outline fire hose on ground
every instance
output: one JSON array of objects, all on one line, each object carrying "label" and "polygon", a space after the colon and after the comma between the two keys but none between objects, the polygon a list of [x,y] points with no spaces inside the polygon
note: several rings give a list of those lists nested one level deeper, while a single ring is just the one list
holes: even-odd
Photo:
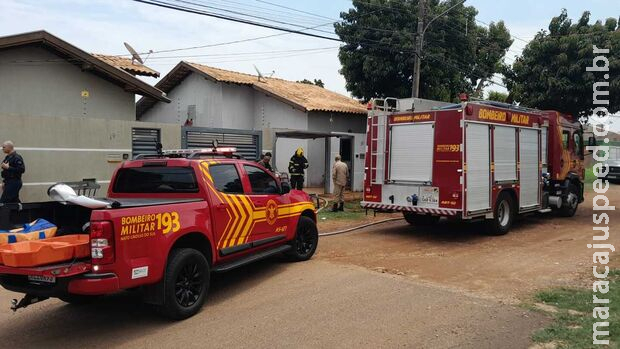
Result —
[{"label": "fire hose on ground", "polygon": [[380,224],[404,219],[405,218],[398,217],[396,218],[391,218],[385,219],[380,221],[372,222],[358,226],[337,231],[324,233],[320,233],[319,236],[329,236],[341,234],[350,232],[364,228]]},{"label": "fire hose on ground", "polygon": [[[319,236],[329,236],[341,234],[350,232],[379,224],[405,219],[401,217],[395,218],[390,218],[379,221],[367,223],[362,225],[337,231],[324,233],[320,233]],[[310,194],[311,198],[316,201],[316,205],[317,209],[316,212],[317,214],[321,211],[329,206],[329,200],[326,199],[315,194]],[[324,201],[324,205],[319,204]]]}]

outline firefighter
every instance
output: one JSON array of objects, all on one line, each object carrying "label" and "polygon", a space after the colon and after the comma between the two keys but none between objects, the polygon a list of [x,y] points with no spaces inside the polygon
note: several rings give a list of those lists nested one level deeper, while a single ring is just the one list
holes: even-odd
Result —
[{"label": "firefighter", "polygon": [[20,155],[15,152],[13,142],[7,141],[2,144],[2,149],[5,154],[7,154],[0,166],[1,168],[1,176],[3,180],[3,189],[2,194],[0,197],[0,203],[20,203],[19,192],[22,186],[22,181],[21,179],[22,175],[25,171],[25,167],[23,159]]},{"label": "firefighter", "polygon": [[290,176],[291,185],[292,189],[302,190],[304,181],[304,173],[308,166],[308,162],[304,155],[303,148],[299,147],[291,158],[289,164],[288,168]]},{"label": "firefighter", "polygon": [[332,212],[340,211],[344,211],[344,195],[345,187],[348,181],[349,177],[349,172],[347,164],[341,161],[341,155],[336,155],[334,164],[332,170],[332,178],[334,185],[334,192],[335,200],[332,208]]}]

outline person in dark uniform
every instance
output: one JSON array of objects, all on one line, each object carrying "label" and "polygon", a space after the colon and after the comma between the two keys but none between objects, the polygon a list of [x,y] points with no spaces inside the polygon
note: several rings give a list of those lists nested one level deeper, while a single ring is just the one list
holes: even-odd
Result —
[{"label": "person in dark uniform", "polygon": [[7,141],[2,144],[3,153],[7,154],[0,166],[1,168],[1,176],[3,180],[3,190],[0,199],[0,203],[20,203],[19,192],[22,186],[22,181],[21,179],[22,175],[25,171],[25,167],[23,159],[20,155],[15,152],[13,142]]},{"label": "person in dark uniform", "polygon": [[269,152],[268,152],[263,155],[262,155],[260,161],[259,159],[258,164],[262,165],[264,168],[271,172],[273,172],[273,169],[270,163],[271,157],[272,159],[272,154]]},{"label": "person in dark uniform", "polygon": [[303,148],[299,147],[291,158],[289,164],[288,168],[290,176],[290,180],[292,189],[302,190],[303,188],[305,169],[309,168],[308,167],[308,162],[304,155]]}]

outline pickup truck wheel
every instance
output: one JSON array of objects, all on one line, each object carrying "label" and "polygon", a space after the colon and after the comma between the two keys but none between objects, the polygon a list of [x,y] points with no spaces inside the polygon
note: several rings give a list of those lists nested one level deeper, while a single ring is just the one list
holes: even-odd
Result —
[{"label": "pickup truck wheel", "polygon": [[562,203],[562,207],[558,210],[558,214],[562,217],[573,217],[577,210],[579,202],[579,191],[578,187],[574,184],[569,184],[568,189],[568,195],[566,199]]},{"label": "pickup truck wheel", "polygon": [[417,226],[431,226],[439,222],[441,216],[423,215],[412,212],[402,212],[405,219],[410,225]]},{"label": "pickup truck wheel", "polygon": [[498,236],[508,233],[516,215],[516,206],[513,197],[506,192],[500,194],[497,200],[494,211],[494,218],[487,222],[487,234]]},{"label": "pickup truck wheel", "polygon": [[318,244],[318,231],[315,222],[310,218],[301,215],[298,222],[295,238],[291,243],[292,248],[285,253],[286,257],[291,261],[305,261],[310,259],[315,252]]},{"label": "pickup truck wheel", "polygon": [[205,302],[210,280],[210,269],[207,261],[203,254],[196,250],[189,248],[172,249],[166,269],[164,285],[164,303],[159,307],[162,314],[174,320],[182,320],[194,315],[199,311]]}]

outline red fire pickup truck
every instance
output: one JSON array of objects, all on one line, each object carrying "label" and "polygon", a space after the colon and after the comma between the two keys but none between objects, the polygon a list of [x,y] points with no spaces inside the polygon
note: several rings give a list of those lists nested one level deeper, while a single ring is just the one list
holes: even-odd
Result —
[{"label": "red fire pickup truck", "polygon": [[5,289],[26,294],[19,303],[14,301],[14,309],[51,297],[57,297],[68,302],[92,301],[98,296],[129,289],[143,288],[146,302],[157,306],[164,315],[174,319],[184,319],[197,313],[203,305],[208,291],[211,272],[223,272],[277,254],[283,254],[293,262],[311,259],[318,245],[315,208],[308,195],[302,191],[291,190],[289,185],[255,163],[233,157],[229,150],[211,150],[196,152],[180,152],[124,162],[113,175],[105,201],[110,204],[100,210],[53,202],[25,204],[18,210],[11,210],[9,204],[0,210],[6,210],[10,224],[23,223],[34,217],[47,219],[59,226],[59,235],[76,232],[90,235],[91,258],[35,267],[11,267],[0,264],[0,283]]}]

